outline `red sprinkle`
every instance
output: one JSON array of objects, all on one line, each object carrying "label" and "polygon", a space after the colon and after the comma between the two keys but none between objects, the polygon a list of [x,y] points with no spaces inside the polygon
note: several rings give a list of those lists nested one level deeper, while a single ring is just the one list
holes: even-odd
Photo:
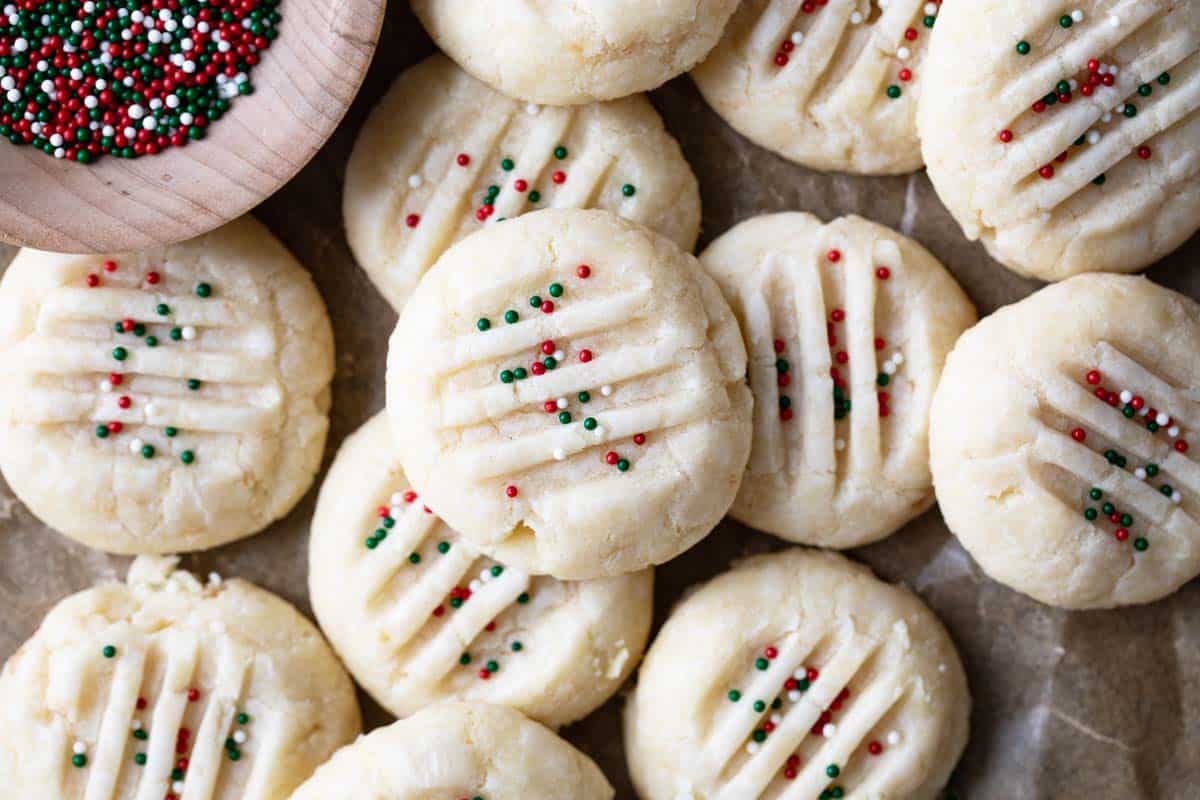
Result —
[{"label": "red sprinkle", "polygon": [[115,272],[117,268],[117,265],[115,261],[109,260],[103,263],[103,269],[108,272]]},{"label": "red sprinkle", "polygon": [[871,755],[876,756],[880,755],[883,750],[881,743],[877,741],[873,741],[868,744],[868,751]]},{"label": "red sprinkle", "polygon": [[1039,175],[1044,179],[1048,180],[1053,178],[1055,174],[1054,166],[1050,165],[1045,165],[1039,169]]},{"label": "red sprinkle", "polygon": [[644,445],[647,436],[643,433],[639,433],[634,435],[633,440],[634,444],[639,446]]},{"label": "red sprinkle", "polygon": [[900,70],[898,74],[899,80],[906,82],[911,80],[912,76],[911,70],[906,68]]},{"label": "red sprinkle", "polygon": [[145,280],[148,284],[155,285],[160,282],[160,276],[158,272],[154,271],[150,271],[145,275]]},{"label": "red sprinkle", "polygon": [[514,189],[518,192],[524,192],[527,190],[528,186],[527,182],[523,179],[517,179],[514,183]]},{"label": "red sprinkle", "polygon": [[1151,149],[1147,146],[1142,146],[1138,147],[1136,152],[1138,157],[1143,160],[1146,160],[1150,158],[1152,154]]},{"label": "red sprinkle", "polygon": [[591,351],[587,349],[584,349],[579,352],[578,357],[579,361],[583,363],[587,363],[591,361],[593,357]]},{"label": "red sprinkle", "polygon": [[112,421],[107,424],[108,432],[115,434],[120,433],[123,428],[122,422],[116,421]]},{"label": "red sprinkle", "polygon": [[543,405],[543,410],[547,413],[555,413],[557,410],[557,403],[553,400],[546,400]]},{"label": "red sprinkle", "polygon": [[590,277],[591,273],[591,268],[587,265],[580,265],[576,271],[577,276],[582,279],[586,279]]},{"label": "red sprinkle", "polygon": [[540,309],[543,313],[548,314],[552,313],[555,309],[555,306],[553,302],[549,300],[546,300],[541,303]]},{"label": "red sprinkle", "polygon": [[619,458],[618,454],[614,451],[610,451],[605,454],[604,459],[606,463],[610,465],[614,465],[618,462]]},{"label": "red sprinkle", "polygon": [[554,353],[556,348],[553,340],[546,340],[541,343],[540,348],[541,352],[546,355],[551,355]]},{"label": "red sprinkle", "polygon": [[404,492],[403,496],[403,500],[407,503],[411,503],[415,501],[418,495],[415,491],[409,490]]},{"label": "red sprinkle", "polygon": [[132,402],[130,397],[126,396],[121,396],[117,402],[118,406],[123,409],[127,409],[131,407]]},{"label": "red sprinkle", "polygon": [[1087,383],[1091,385],[1095,385],[1099,384],[1102,378],[1101,373],[1097,370],[1090,370],[1085,377]]},{"label": "red sprinkle", "polygon": [[555,171],[551,177],[553,183],[558,184],[563,184],[566,180],[566,174],[561,171]]},{"label": "red sprinkle", "polygon": [[95,287],[99,285],[100,279],[98,275],[92,273],[87,275],[86,282],[89,287]]},{"label": "red sprinkle", "polygon": [[891,277],[891,272],[889,268],[884,266],[881,266],[876,269],[876,277],[880,280],[887,280]]},{"label": "red sprinkle", "polygon": [[413,228],[417,227],[421,219],[419,215],[414,213],[406,216],[405,222],[408,228]]},{"label": "red sprinkle", "polygon": [[461,153],[457,155],[456,161],[459,166],[465,167],[469,165],[471,160],[469,154]]},{"label": "red sprinkle", "polygon": [[1073,439],[1077,442],[1081,443],[1085,441],[1086,437],[1086,431],[1082,428],[1077,427],[1072,430],[1070,434]]},{"label": "red sprinkle", "polygon": [[1174,449],[1178,452],[1182,454],[1187,452],[1189,448],[1188,443],[1183,439],[1175,441],[1174,445]]},{"label": "red sprinkle", "polygon": [[841,260],[842,255],[840,251],[836,249],[830,249],[826,255],[827,260],[833,263],[835,263]]},{"label": "red sprinkle", "polygon": [[[199,699],[200,695],[199,690],[195,688],[190,688],[187,693],[187,698],[189,702],[195,702]],[[181,729],[181,734],[182,734],[188,729]]]},{"label": "red sprinkle", "polygon": [[1127,540],[1129,536],[1129,532],[1126,528],[1122,527],[1114,530],[1114,535],[1117,540],[1123,542]]},{"label": "red sprinkle", "polygon": [[518,495],[518,491],[517,487],[513,485],[510,485],[505,488],[505,493],[507,497],[512,498],[516,497]]}]

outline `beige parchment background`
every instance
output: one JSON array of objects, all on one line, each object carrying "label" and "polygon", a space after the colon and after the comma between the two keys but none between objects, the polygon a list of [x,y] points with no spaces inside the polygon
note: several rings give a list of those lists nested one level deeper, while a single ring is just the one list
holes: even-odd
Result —
[{"label": "beige parchment background", "polygon": [[[971,742],[951,784],[959,798],[1182,798],[1200,795],[1200,619],[1200,582],[1193,581],[1175,595],[1152,605],[1108,612],[1065,612],[1043,606],[989,580],[957,544],[934,509],[883,542],[851,553],[889,580],[902,581],[918,591],[947,624],[965,660],[974,699]],[[1038,285],[1007,272],[963,238],[923,175],[883,179],[824,176],[786,162],[744,141],[709,111],[688,78],[679,78],[651,95],[700,179],[704,206],[702,246],[740,220],[769,211],[808,210],[826,219],[853,212],[894,227],[924,243],[954,274],[984,314],[1024,296]],[[393,0],[372,70],[347,118],[314,161],[255,212],[313,272],[334,321],[338,356],[327,463],[344,437],[382,406],[386,344],[395,316],[355,265],[342,232],[340,205],[345,163],[364,116],[401,70],[433,51],[403,0]],[[62,597],[104,578],[123,577],[129,560],[92,552],[46,529],[0,484],[0,658],[6,658],[32,633],[47,610]],[[306,589],[308,527],[316,488],[288,517],[251,539],[183,559],[186,568],[247,578],[286,597],[311,616]],[[685,588],[724,569],[736,558],[784,546],[770,537],[728,521],[692,550],[658,571],[655,618],[659,624]],[[622,800],[635,800],[621,753],[618,698],[563,733],[600,763]],[[1154,280],[1200,299],[1200,237],[1148,271]],[[365,715],[370,727],[388,723],[389,716],[363,696]],[[6,264],[13,251],[0,245],[0,263]]]}]

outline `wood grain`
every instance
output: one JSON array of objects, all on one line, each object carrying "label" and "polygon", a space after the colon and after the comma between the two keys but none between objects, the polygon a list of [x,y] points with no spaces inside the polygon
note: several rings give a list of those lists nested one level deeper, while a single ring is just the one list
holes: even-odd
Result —
[{"label": "wood grain", "polygon": [[356,94],[371,61],[384,16],[385,0],[282,0],[279,34],[251,76],[256,92],[237,100],[204,140],[130,161],[107,156],[90,166],[56,159],[34,149],[0,142],[0,239],[11,243],[64,252],[115,252],[150,247],[197,236],[247,211],[274,193],[312,158],[336,128]]}]

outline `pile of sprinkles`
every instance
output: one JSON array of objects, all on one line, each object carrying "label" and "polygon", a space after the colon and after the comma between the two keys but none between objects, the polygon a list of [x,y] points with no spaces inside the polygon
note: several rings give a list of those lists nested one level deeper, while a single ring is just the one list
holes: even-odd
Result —
[{"label": "pile of sprinkles", "polygon": [[[570,358],[582,364],[589,364],[598,355],[588,348],[572,348],[570,344],[548,339],[539,343],[527,369],[524,365],[504,366],[497,375],[498,383],[507,385],[542,376],[556,369]],[[597,417],[588,415],[585,408],[593,399],[592,389],[582,389],[571,397],[565,396],[549,397],[540,403],[541,412],[551,416],[562,426],[578,424],[601,443],[606,432]],[[567,291],[564,283],[556,281],[546,287],[546,297],[536,294],[528,297],[528,305],[546,315],[553,314],[557,307],[555,301],[565,297]],[[603,462],[623,473],[633,466],[628,457],[614,449],[603,453]],[[484,316],[476,319],[475,328],[480,333],[486,333],[494,328],[491,318]],[[501,315],[505,323],[510,325],[517,324],[521,320],[520,311],[510,308]],[[575,278],[586,281],[593,275],[591,265],[581,264],[575,268]],[[513,484],[505,484],[504,495],[513,500],[519,496],[519,487]],[[646,433],[637,433],[630,438],[636,447],[643,446],[647,440]],[[563,448],[556,448],[550,453],[555,461],[564,461],[568,455]],[[614,387],[605,384],[598,389],[602,397],[611,397]],[[577,405],[577,412],[572,414],[572,398]]]},{"label": "pile of sprinkles", "polygon": [[[817,668],[801,665],[784,682],[778,695],[771,699],[757,698],[745,706],[751,714],[762,715],[770,711],[769,717],[753,730],[745,747],[747,754],[752,756],[758,753],[761,747],[782,722],[785,700],[792,704],[799,703],[804,695],[819,678],[820,672]],[[834,715],[841,710],[852,692],[844,686],[835,698],[821,714],[810,730],[813,735],[828,738],[835,736],[837,731]],[[765,672],[779,655],[778,647],[768,644],[753,661],[754,671]],[[793,753],[786,760],[781,773],[786,780],[796,780],[802,760],[799,754]],[[739,704],[746,699],[741,689],[729,689],[725,697],[731,704]],[[883,743],[871,739],[866,748],[870,756],[881,756],[885,750]],[[844,790],[833,784],[820,797],[843,797]],[[840,769],[835,763],[826,767],[826,775],[831,779],[839,777]],[[901,741],[898,731],[890,731],[886,738],[889,745],[895,746]]]},{"label": "pile of sprinkles", "polygon": [[[1069,104],[1074,98],[1076,92],[1083,97],[1092,97],[1105,88],[1114,88],[1120,68],[1115,64],[1106,63],[1098,55],[1087,60],[1085,76],[1062,78],[1042,97],[1033,103],[1031,110],[1036,114],[1042,114],[1054,107]],[[1038,168],[1037,173],[1043,180],[1053,180],[1056,175],[1055,163],[1062,164],[1069,159],[1072,148],[1098,144],[1104,134],[1099,128],[1093,128],[1080,135],[1068,149],[1057,155],[1053,161]],[[1134,119],[1140,111],[1135,103],[1121,99],[1110,111],[1105,111],[1100,118],[1101,125],[1109,125],[1116,115],[1126,119]],[[1140,83],[1136,90],[1139,97],[1148,99],[1155,92],[1155,84],[1161,87],[1169,86],[1171,79],[1170,73],[1164,71],[1152,81]],[[1068,29],[1084,20],[1083,12],[1077,9],[1060,17],[1058,24],[1063,29]],[[996,136],[1004,145],[1013,142],[1018,136],[1011,128],[1004,128]],[[1139,145],[1132,151],[1137,158],[1144,161],[1153,157],[1152,149],[1146,145]],[[1026,39],[1017,42],[1014,49],[1018,56],[1027,56],[1034,50]],[[1106,175],[1102,173],[1091,180],[1094,185],[1103,186],[1107,181]],[[1112,16],[1108,20],[1114,28],[1121,24],[1120,17]]]},{"label": "pile of sprinkles", "polygon": [[[119,343],[128,334],[147,348],[168,347],[170,342],[193,341],[199,336],[195,327],[174,325],[170,319],[173,312],[169,305],[152,299],[148,304],[144,317],[155,322],[143,323],[127,317],[114,321],[112,327]],[[98,388],[102,395],[111,394],[124,384],[127,376],[120,368],[133,352],[124,344],[118,344],[109,352],[115,363],[113,371],[99,381]],[[116,261],[105,260],[98,271],[88,273],[84,281],[88,289],[98,289],[104,285],[103,274],[115,275],[120,268]],[[153,445],[134,435],[128,442],[130,452],[145,459],[153,459],[159,450]],[[95,427],[95,435],[99,440],[121,435],[125,424],[119,420],[112,419]],[[139,278],[138,286],[152,296],[163,279],[162,273],[151,269]],[[193,287],[194,294],[201,299],[211,298],[214,290],[210,283],[198,282]],[[185,465],[192,465],[198,456],[192,448],[179,451],[179,461]],[[129,410],[133,405],[133,397],[121,393],[115,402],[119,410]],[[152,400],[143,406],[144,418],[148,419],[158,414],[158,408]],[[179,432],[177,427],[167,425],[161,429],[167,439],[176,438]],[[189,391],[199,391],[201,380],[190,378],[183,383]]]},{"label": "pile of sprinkles", "polygon": [[107,153],[125,159],[149,155],[204,138],[207,128],[229,110],[232,98],[254,92],[248,75],[278,34],[278,0],[22,0],[5,5],[0,20],[0,133],[16,145],[30,145],[57,158],[88,164]]},{"label": "pile of sprinkles", "polygon": [[[1102,371],[1092,368],[1085,373],[1084,380],[1098,400],[1119,411],[1127,419],[1137,422],[1153,435],[1164,434],[1171,442],[1171,449],[1182,456],[1189,451],[1189,445],[1181,428],[1168,412],[1161,411],[1149,405],[1144,396],[1129,389],[1115,390],[1104,387]],[[1098,487],[1090,487],[1084,502],[1083,515],[1088,522],[1096,522],[1102,515],[1114,525],[1113,535],[1117,541],[1124,542],[1130,538],[1134,519],[1131,514],[1121,511],[1110,501],[1105,499],[1105,493]],[[1132,469],[1133,476],[1142,482],[1160,480],[1161,467],[1158,463],[1149,462]],[[1119,469],[1128,470],[1128,458],[1110,446],[1103,452],[1106,462]],[[1157,487],[1159,492],[1175,504],[1182,504],[1182,494],[1168,482],[1162,482]],[[1088,438],[1088,431],[1079,425],[1068,432],[1074,441],[1084,445]],[[1133,547],[1139,552],[1147,550],[1150,542],[1144,535],[1133,538]]]},{"label": "pile of sprinkles", "polygon": [[[377,507],[376,512],[379,522],[364,542],[366,549],[375,550],[387,537],[389,532],[394,526],[397,520],[404,512],[404,506],[413,504],[418,498],[417,493],[411,490],[396,492],[392,494],[387,505],[381,505]],[[448,542],[438,542],[438,552],[442,554],[449,552],[450,546]],[[421,558],[419,554],[414,552],[409,556],[409,560],[413,565],[420,563]],[[428,506],[422,506],[424,514],[433,514]]]},{"label": "pile of sprinkles", "polygon": [[[534,178],[529,175],[511,175],[517,168],[517,161],[510,156],[503,156],[499,162],[500,174],[489,183],[471,213],[476,222],[485,223],[495,215],[497,202],[506,185],[518,195],[524,195],[523,206],[525,202],[534,207],[543,200],[542,190],[533,186]],[[550,182],[555,186],[561,186],[567,183],[569,173],[563,168],[555,168],[550,175]],[[407,180],[407,186],[413,190],[421,188],[427,181],[421,173],[412,173]],[[459,152],[453,162],[462,169],[470,168],[473,162],[472,156],[466,152]],[[551,151],[555,161],[562,162],[569,158],[570,152],[566,146],[559,144]],[[417,228],[423,219],[419,213],[411,212],[405,215],[405,225],[409,228]],[[629,182],[620,186],[621,197],[628,199],[637,195],[637,187]],[[503,221],[507,217],[499,217],[496,221]],[[538,165],[537,170],[540,175],[542,167]]]}]

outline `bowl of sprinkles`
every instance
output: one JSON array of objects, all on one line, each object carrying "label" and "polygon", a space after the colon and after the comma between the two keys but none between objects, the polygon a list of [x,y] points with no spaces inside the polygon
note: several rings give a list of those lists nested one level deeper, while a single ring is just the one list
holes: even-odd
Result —
[{"label": "bowl of sprinkles", "polygon": [[0,193],[0,240],[60,252],[94,252],[142,249],[196,236],[246,212],[287,182],[324,144],[354,97],[372,57],[385,8],[382,0],[0,0]]}]

